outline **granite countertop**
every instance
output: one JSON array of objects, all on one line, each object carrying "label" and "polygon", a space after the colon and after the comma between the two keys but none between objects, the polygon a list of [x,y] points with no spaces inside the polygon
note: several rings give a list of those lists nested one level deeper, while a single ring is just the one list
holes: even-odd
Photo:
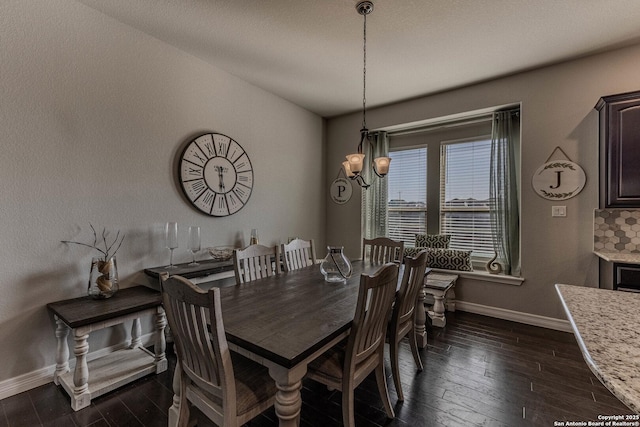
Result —
[{"label": "granite countertop", "polygon": [[579,286],[557,284],[556,288],[568,317],[585,360],[594,374],[615,396],[636,413],[640,413],[640,310],[640,294]]},{"label": "granite countertop", "polygon": [[622,263],[631,264],[640,264],[640,253],[625,253],[609,251],[594,250],[594,254],[603,259],[610,262]]}]

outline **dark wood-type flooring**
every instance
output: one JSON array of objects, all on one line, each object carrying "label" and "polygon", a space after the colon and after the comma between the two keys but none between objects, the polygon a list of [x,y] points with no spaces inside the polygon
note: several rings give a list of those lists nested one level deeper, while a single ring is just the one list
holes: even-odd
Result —
[{"label": "dark wood-type flooring", "polygon": [[[400,363],[406,402],[398,404],[387,360],[388,383],[397,418],[387,421],[372,375],[356,391],[356,424],[367,426],[553,426],[555,421],[596,421],[599,415],[616,415],[633,413],[608,392],[588,370],[572,334],[462,312],[447,313],[448,324],[445,329],[435,328],[429,329],[428,347],[421,352],[425,370],[417,374],[406,339],[402,346]],[[169,369],[164,374],[152,375],[94,400],[89,408],[76,412],[71,409],[69,398],[61,388],[51,383],[0,401],[0,427],[71,426],[167,426],[167,409],[172,403],[171,380],[176,358],[168,347]],[[303,426],[341,426],[341,397],[338,391],[328,391],[325,386],[306,380],[302,392],[303,404],[301,422]],[[276,413],[271,409],[251,422],[249,426],[277,426]]]}]

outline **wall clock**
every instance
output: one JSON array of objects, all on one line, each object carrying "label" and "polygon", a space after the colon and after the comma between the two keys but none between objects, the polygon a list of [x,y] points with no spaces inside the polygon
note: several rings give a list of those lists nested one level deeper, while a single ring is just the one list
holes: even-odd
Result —
[{"label": "wall clock", "polygon": [[231,215],[239,211],[248,202],[253,186],[253,171],[251,162],[248,155],[240,145],[230,137],[217,133],[208,133],[199,136],[188,143],[179,158],[179,179],[185,195],[191,204],[203,213],[212,216],[221,217]]}]

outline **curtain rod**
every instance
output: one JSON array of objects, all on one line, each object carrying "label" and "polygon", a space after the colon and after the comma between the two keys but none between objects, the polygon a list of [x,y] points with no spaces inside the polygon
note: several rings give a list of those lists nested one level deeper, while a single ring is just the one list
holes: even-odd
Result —
[{"label": "curtain rod", "polygon": [[[447,120],[411,127],[386,132],[389,137],[398,136],[404,136],[419,133],[431,132],[437,130],[467,125],[479,124],[487,121],[491,121],[495,112],[510,111],[515,114],[519,114],[520,108],[516,108],[500,109],[493,112],[488,112],[477,115],[474,115],[461,118]],[[385,130],[383,129],[379,129],[378,131]]]}]

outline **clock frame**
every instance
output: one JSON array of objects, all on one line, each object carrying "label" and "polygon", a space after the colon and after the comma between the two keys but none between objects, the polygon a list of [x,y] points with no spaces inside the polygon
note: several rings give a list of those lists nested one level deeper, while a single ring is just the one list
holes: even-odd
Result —
[{"label": "clock frame", "polygon": [[248,155],[239,143],[225,135],[217,133],[206,133],[195,138],[186,145],[179,158],[179,178],[182,190],[190,203],[200,211],[210,216],[222,217],[234,214],[247,204],[253,189],[253,168]]}]

